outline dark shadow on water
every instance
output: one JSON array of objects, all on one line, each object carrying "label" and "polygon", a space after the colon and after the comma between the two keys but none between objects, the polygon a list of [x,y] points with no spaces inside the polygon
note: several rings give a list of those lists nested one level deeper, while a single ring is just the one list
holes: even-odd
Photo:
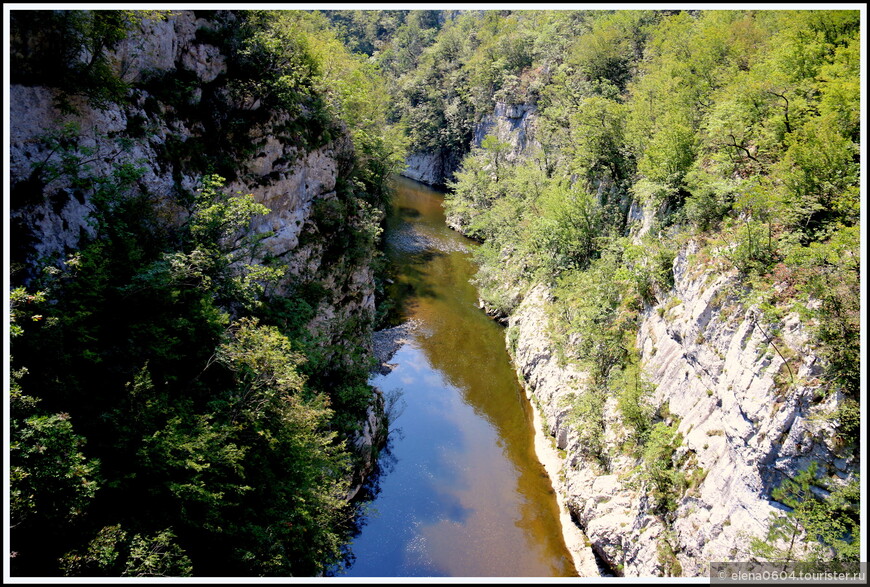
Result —
[{"label": "dark shadow on water", "polygon": [[396,211],[399,216],[403,218],[417,218],[421,216],[421,212],[414,208],[398,206]]},{"label": "dark shadow on water", "polygon": [[368,507],[374,502],[382,490],[381,483],[382,479],[394,470],[398,462],[392,450],[395,441],[402,438],[402,432],[400,428],[392,428],[385,445],[380,451],[376,465],[351,503],[354,514],[345,529],[345,539],[342,548],[342,559],[338,564],[324,572],[325,577],[342,576],[356,563],[356,556],[352,549],[352,540],[359,536],[372,515],[377,515],[377,511]]},{"label": "dark shadow on water", "polygon": [[410,312],[410,301],[421,298],[437,299],[440,295],[431,283],[430,278],[424,270],[434,259],[446,256],[443,252],[435,250],[428,250],[423,252],[413,253],[407,253],[401,256],[391,256],[390,279],[394,282],[386,286],[387,297],[392,301],[392,306],[384,320],[385,324],[397,325],[406,320]]}]

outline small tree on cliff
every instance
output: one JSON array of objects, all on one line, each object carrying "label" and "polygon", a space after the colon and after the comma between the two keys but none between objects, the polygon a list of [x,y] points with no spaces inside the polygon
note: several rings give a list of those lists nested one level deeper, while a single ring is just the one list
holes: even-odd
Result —
[{"label": "small tree on cliff", "polygon": [[750,549],[752,556],[758,559],[774,562],[817,561],[832,561],[839,562],[858,561],[860,556],[860,534],[859,529],[860,507],[860,488],[858,479],[854,479],[833,489],[830,493],[812,489],[820,483],[816,476],[818,467],[815,463],[773,491],[773,498],[789,508],[787,512],[775,512],[771,514],[767,534],[762,538],[752,538]]}]

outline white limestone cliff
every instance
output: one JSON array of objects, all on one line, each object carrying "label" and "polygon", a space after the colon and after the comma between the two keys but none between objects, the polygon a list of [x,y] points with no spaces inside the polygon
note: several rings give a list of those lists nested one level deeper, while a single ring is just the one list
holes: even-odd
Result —
[{"label": "white limestone cliff", "polygon": [[[218,47],[200,41],[196,31],[213,27],[213,22],[197,18],[192,11],[175,11],[164,20],[146,21],[110,52],[109,59],[118,75],[132,87],[124,101],[97,108],[80,95],[69,98],[75,112],[62,112],[57,106],[57,89],[38,85],[12,85],[8,91],[12,123],[9,128],[12,241],[21,267],[34,267],[41,259],[54,258],[60,263],[77,248],[83,235],[94,234],[88,218],[93,209],[89,194],[74,187],[67,177],[58,177],[47,182],[37,171],[39,164],[58,163],[60,155],[45,139],[69,126],[78,141],[76,153],[81,156],[82,170],[95,177],[109,177],[120,163],[132,163],[144,171],[137,183],[138,191],[149,195],[164,215],[180,225],[188,212],[178,202],[179,192],[193,193],[199,187],[201,176],[165,154],[168,142],[213,141],[202,122],[211,112],[196,109],[206,83],[214,85],[232,107],[253,111],[261,108],[258,100],[236,104],[221,85],[221,76],[227,73],[227,58]],[[250,194],[271,211],[254,219],[249,231],[270,236],[261,241],[254,263],[269,257],[287,268],[277,294],[297,284],[317,282],[325,293],[308,328],[322,339],[340,343],[347,334],[343,325],[351,322],[364,324],[373,319],[375,308],[374,275],[368,258],[339,263],[324,254],[332,243],[320,232],[315,204],[337,199],[337,182],[348,173],[354,154],[350,136],[344,132],[321,146],[311,147],[288,139],[282,129],[290,122],[286,113],[264,112],[247,130],[246,140],[257,147],[253,153],[238,149],[238,176],[223,187],[226,192]],[[145,80],[178,73],[196,80],[190,99],[191,115],[180,115],[179,106],[151,93]],[[374,404],[359,438],[352,440],[362,452],[379,434]],[[131,129],[137,126],[148,129],[130,139]]]},{"label": "white limestone cliff", "polygon": [[[651,400],[655,406],[667,405],[668,421],[677,424],[683,439],[678,451],[684,472],[699,481],[678,496],[672,524],[654,515],[650,497],[635,473],[640,460],[616,450],[624,433],[614,397],[605,402],[605,438],[611,457],[609,472],[582,456],[577,433],[569,421],[569,396],[584,389],[585,374],[577,366],[560,364],[546,332],[548,291],[540,285],[531,290],[509,319],[509,347],[530,399],[540,408],[550,436],[564,456],[560,473],[551,477],[558,493],[565,497],[573,518],[588,538],[593,550],[613,571],[628,576],[658,576],[675,572],[687,576],[705,576],[710,561],[746,560],[750,538],[765,535],[769,514],[784,507],[771,498],[772,489],[816,460],[825,464],[832,483],[857,473],[856,458],[834,458],[834,427],[828,419],[841,397],[817,398],[819,366],[807,344],[807,335],[796,315],[788,316],[780,326],[777,343],[771,344],[766,325],[756,308],[745,307],[727,294],[736,274],[693,259],[698,245],[691,245],[679,252],[674,264],[675,287],[642,314],[637,340],[645,373],[656,389]],[[790,372],[779,352],[793,358]]]}]

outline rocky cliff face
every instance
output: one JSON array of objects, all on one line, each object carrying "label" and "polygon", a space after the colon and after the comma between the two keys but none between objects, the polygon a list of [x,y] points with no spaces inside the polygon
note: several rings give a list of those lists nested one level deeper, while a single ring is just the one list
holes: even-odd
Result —
[{"label": "rocky cliff face", "polygon": [[[374,318],[375,298],[371,251],[344,251],[332,234],[338,221],[353,227],[364,220],[351,215],[325,218],[340,198],[341,180],[350,175],[355,150],[346,132],[318,141],[300,140],[300,133],[289,130],[299,123],[286,113],[267,111],[258,100],[234,91],[228,80],[228,57],[221,48],[204,41],[217,25],[233,25],[231,12],[204,20],[191,11],[179,11],[164,20],[146,21],[108,54],[117,75],[131,87],[125,100],[97,107],[81,96],[69,97],[74,113],[58,109],[58,89],[30,83],[10,87],[10,162],[12,249],[16,281],[27,281],[40,261],[51,258],[60,264],[93,231],[88,218],[94,207],[88,192],[77,188],[68,173],[51,179],[39,172],[40,165],[63,165],[63,150],[75,159],[78,173],[108,179],[121,163],[135,165],[145,171],[135,187],[148,196],[169,222],[183,223],[188,213],[181,202],[198,188],[205,169],[219,167],[216,154],[232,162],[225,192],[251,194],[271,212],[255,219],[249,230],[263,237],[254,261],[281,265],[287,269],[277,295],[314,285],[319,293],[309,330],[327,344],[343,344],[351,338],[370,345],[368,326]],[[379,435],[375,406],[354,444],[364,454]]]},{"label": "rocky cliff face", "polygon": [[[738,303],[733,292],[739,289],[736,271],[705,258],[696,242],[679,251],[673,266],[674,287],[642,312],[636,342],[644,375],[656,390],[647,400],[678,433],[679,445],[673,459],[687,483],[674,497],[676,506],[666,517],[657,511],[650,492],[639,475],[643,459],[620,449],[628,437],[615,397],[607,397],[603,408],[605,463],[586,457],[572,414],[574,399],[586,390],[587,374],[577,365],[559,360],[558,344],[548,336],[549,291],[542,285],[504,284],[515,308],[508,316],[495,316],[508,324],[507,345],[528,397],[541,415],[544,433],[560,457],[554,465],[553,452],[545,446],[538,451],[571,520],[565,534],[570,545],[586,541],[602,567],[627,576],[706,575],[709,561],[747,560],[751,538],[765,536],[771,514],[788,510],[772,498],[772,490],[816,461],[828,469],[824,472],[832,482],[854,478],[859,468],[858,457],[837,458],[836,433],[830,417],[844,398],[819,394],[821,368],[809,346],[805,324],[793,313],[778,324],[767,324],[758,308]],[[508,159],[526,156],[535,148],[536,113],[534,107],[500,105],[475,128],[475,147],[489,134],[510,145]],[[633,203],[627,217],[636,240],[648,232],[660,210],[644,209]],[[572,546],[580,573],[594,573],[594,566]],[[614,196],[615,185],[597,184],[599,198],[606,189]],[[581,541],[575,537],[578,530],[586,535]]]},{"label": "rocky cliff face", "polygon": [[[660,302],[644,311],[637,339],[644,369],[655,388],[651,403],[666,407],[666,421],[677,426],[682,438],[676,459],[692,483],[677,499],[672,523],[654,514],[650,498],[636,477],[639,460],[616,450],[625,437],[614,398],[608,398],[605,407],[605,437],[611,456],[608,470],[582,457],[577,432],[569,422],[569,397],[583,390],[585,374],[573,365],[560,365],[546,332],[547,289],[534,287],[510,318],[512,356],[530,397],[542,410],[548,430],[564,456],[562,473],[554,479],[557,491],[565,496],[573,519],[586,534],[594,550],[612,570],[630,576],[649,576],[675,573],[690,576],[706,575],[708,561],[746,560],[750,538],[765,535],[769,514],[784,507],[772,500],[771,489],[815,461],[826,463],[832,480],[847,478],[858,470],[858,462],[834,458],[834,429],[825,417],[835,410],[839,397],[815,398],[819,367],[806,345],[808,339],[797,316],[789,316],[780,327],[776,344],[767,336],[772,327],[762,322],[756,308],[740,306],[728,293],[736,275],[693,260],[696,247],[690,246],[678,254],[674,265],[675,287]],[[788,368],[781,354],[792,358]]]},{"label": "rocky cliff face", "polygon": [[[501,141],[512,146],[505,157],[511,161],[525,152],[535,144],[534,133],[537,109],[534,105],[497,103],[492,113],[485,116],[474,128],[471,147],[480,147],[484,138],[491,134]],[[403,176],[431,185],[442,186],[452,178],[460,163],[462,154],[437,152],[416,152],[408,156],[406,160],[407,167],[402,172]]]},{"label": "rocky cliff face", "polygon": [[400,173],[404,176],[429,185],[442,185],[452,173],[454,169],[450,169],[443,155],[439,153],[433,153],[417,152],[409,155],[406,160],[406,168]]},{"label": "rocky cliff face", "polygon": [[537,107],[529,104],[508,104],[500,102],[496,104],[492,114],[486,115],[475,127],[472,146],[480,147],[486,136],[491,135],[500,141],[510,145],[510,149],[505,156],[508,161],[512,161],[518,157],[532,150],[537,144],[535,140],[535,133],[537,118]]},{"label": "rocky cliff face", "polygon": [[[371,317],[374,311],[373,279],[368,258],[345,262],[324,258],[329,245],[315,209],[337,199],[337,182],[349,173],[354,147],[345,134],[312,148],[289,136],[285,129],[294,122],[288,115],[266,112],[255,99],[233,96],[226,82],[227,58],[218,47],[198,40],[216,24],[183,10],[162,21],[143,21],[142,31],[121,42],[109,55],[121,78],[132,86],[128,100],[102,108],[93,107],[84,98],[72,97],[75,114],[62,113],[56,106],[56,90],[45,86],[13,85],[10,89],[10,179],[13,198],[11,214],[14,259],[26,266],[46,257],[63,257],[77,247],[80,237],[91,232],[87,219],[92,207],[88,194],[76,190],[62,177],[46,183],[36,176],[35,165],[58,162],[61,155],[48,137],[67,127],[76,129],[76,151],[92,176],[107,178],[120,163],[132,163],[145,169],[138,186],[181,223],[185,213],[176,203],[181,194],[196,191],[203,172],[190,162],[191,158],[208,156],[209,143],[223,142],[222,150],[236,161],[237,171],[224,188],[229,192],[250,193],[271,212],[255,219],[251,231],[271,234],[260,243],[259,259],[277,259],[289,269],[282,290],[316,281],[324,284],[329,296],[322,301],[313,328],[327,330],[348,319]],[[229,134],[228,126],[246,121],[242,137]],[[173,94],[165,88],[184,79],[184,89]],[[225,119],[214,121],[217,102]]]}]

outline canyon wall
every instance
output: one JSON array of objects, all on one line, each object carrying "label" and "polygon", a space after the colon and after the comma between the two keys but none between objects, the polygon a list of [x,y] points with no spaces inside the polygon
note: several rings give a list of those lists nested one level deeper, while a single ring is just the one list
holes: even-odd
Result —
[{"label": "canyon wall", "polygon": [[[661,513],[643,476],[643,456],[629,449],[631,438],[615,396],[604,399],[603,459],[587,457],[574,411],[576,399],[586,391],[587,374],[576,364],[561,359],[572,340],[557,342],[549,336],[551,294],[544,285],[509,287],[516,306],[509,316],[499,316],[508,326],[505,340],[529,399],[543,417],[543,431],[561,457],[561,471],[549,467],[551,479],[575,526],[565,536],[580,528],[602,567],[624,576],[706,575],[709,561],[748,560],[752,538],[765,538],[771,516],[790,510],[773,499],[773,490],[812,464],[821,464],[821,485],[854,479],[859,470],[859,456],[842,452],[834,415],[844,398],[836,393],[824,395],[821,380],[823,366],[812,348],[806,322],[795,312],[772,324],[760,308],[737,298],[742,286],[736,269],[710,253],[697,241],[691,241],[677,252],[672,268],[674,286],[640,312],[636,342],[643,376],[654,390],[644,400],[654,418],[675,432],[674,473],[686,483],[673,489],[671,512]],[[508,158],[524,157],[534,151],[535,107],[501,105],[475,129],[476,146],[489,134],[510,145]],[[632,204],[627,220],[636,243],[653,226],[657,212]],[[614,188],[599,184],[599,198],[604,190]],[[827,491],[814,486],[820,496]]]},{"label": "canyon wall", "polygon": [[[655,513],[651,497],[637,478],[642,459],[620,449],[627,437],[614,396],[606,398],[604,413],[607,464],[585,457],[570,417],[574,396],[584,390],[585,373],[574,365],[560,363],[553,342],[546,334],[548,290],[540,285],[532,289],[509,319],[509,347],[530,399],[543,413],[547,431],[563,456],[563,469],[554,480],[557,491],[565,497],[573,520],[583,530],[596,554],[615,572],[627,576],[706,575],[709,561],[748,560],[750,540],[765,536],[770,514],[788,510],[770,496],[773,489],[814,462],[823,463],[825,477],[844,480],[858,472],[857,458],[836,458],[836,433],[830,418],[841,397],[817,397],[819,366],[808,346],[805,329],[796,315],[789,315],[782,324],[775,344],[767,336],[773,325],[763,323],[758,308],[742,306],[728,292],[737,275],[715,265],[691,262],[698,245],[688,245],[674,260],[675,287],[656,304],[644,308],[637,337],[644,372],[655,389],[648,401],[664,410],[663,422],[677,427],[681,440],[674,459],[690,484],[676,495],[672,522]],[[781,353],[797,357],[787,367]]]},{"label": "canyon wall", "polygon": [[[76,249],[81,237],[93,233],[87,219],[93,208],[89,194],[75,188],[65,176],[47,182],[36,172],[41,164],[58,162],[57,135],[66,128],[76,135],[75,152],[81,158],[80,171],[96,177],[110,177],[119,164],[132,163],[145,171],[136,186],[180,224],[188,213],[178,201],[198,189],[204,169],[216,165],[194,165],[193,158],[208,159],[219,142],[223,157],[231,158],[237,166],[223,188],[230,193],[250,193],[271,212],[255,219],[250,228],[252,234],[263,235],[255,261],[276,260],[288,270],[278,293],[316,282],[328,293],[319,303],[312,328],[337,339],[344,334],[342,325],[350,319],[370,320],[374,312],[374,282],[368,254],[356,259],[334,247],[318,212],[338,200],[337,183],[349,175],[355,151],[347,133],[311,146],[286,131],[295,122],[289,114],[265,111],[256,99],[235,95],[227,80],[227,58],[219,48],[200,39],[217,24],[182,10],[161,21],[142,21],[142,31],[120,42],[110,54],[111,61],[131,88],[126,101],[93,107],[84,97],[72,96],[73,114],[58,109],[56,88],[34,85],[11,85],[9,96],[11,113],[10,140],[11,225],[13,238],[13,260],[28,268],[41,259],[65,256]],[[186,82],[180,91],[171,94],[164,89],[182,79]],[[244,120],[242,133],[229,130]],[[351,226],[362,220],[351,216],[345,221]]]},{"label": "canyon wall", "polygon": [[[10,87],[10,158],[12,271],[15,282],[30,283],[44,262],[62,265],[94,231],[89,218],[94,209],[92,191],[76,185],[73,175],[110,179],[124,165],[136,166],[141,172],[134,188],[147,196],[163,220],[178,227],[189,217],[189,203],[209,169],[226,176],[224,192],[250,194],[270,212],[254,218],[246,236],[261,236],[252,263],[284,268],[284,275],[271,294],[305,296],[313,311],[307,328],[324,348],[355,343],[370,348],[375,309],[375,287],[372,263],[374,248],[347,247],[345,237],[369,221],[343,202],[354,162],[354,145],[344,129],[315,135],[306,130],[307,121],[280,110],[269,110],[252,93],[239,91],[225,49],[208,41],[227,37],[219,28],[234,26],[234,13],[208,11],[208,18],[199,18],[194,11],[176,11],[164,19],[146,20],[107,53],[114,72],[129,88],[123,99],[97,104],[84,95],[67,95],[35,75]],[[361,433],[351,442],[364,457],[363,469],[372,468],[372,444],[379,440],[378,395],[374,397]],[[360,488],[358,478],[351,496]],[[27,39],[17,45],[27,47]]]},{"label": "canyon wall", "polygon": [[[536,145],[534,136],[535,122],[537,118],[537,106],[529,104],[508,104],[500,102],[495,105],[493,112],[484,116],[474,127],[470,147],[480,147],[485,137],[491,135],[503,142],[508,143],[510,147],[506,155],[507,161],[512,161]],[[400,175],[434,186],[443,186],[452,179],[461,162],[464,153],[456,153],[439,150],[431,152],[416,152],[409,155],[406,160],[406,167]]]}]

